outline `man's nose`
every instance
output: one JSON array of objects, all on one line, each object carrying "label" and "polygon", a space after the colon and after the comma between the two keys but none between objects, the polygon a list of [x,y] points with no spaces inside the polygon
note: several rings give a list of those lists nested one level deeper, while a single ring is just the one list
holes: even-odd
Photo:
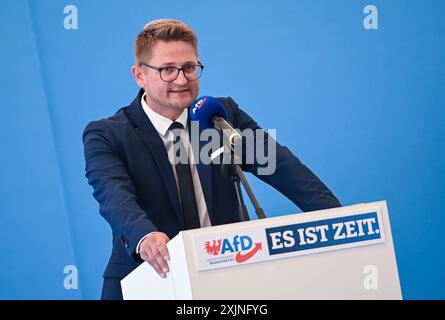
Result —
[{"label": "man's nose", "polygon": [[183,85],[187,83],[188,81],[185,76],[184,71],[185,70],[180,70],[178,76],[175,80],[174,82],[179,85]]}]

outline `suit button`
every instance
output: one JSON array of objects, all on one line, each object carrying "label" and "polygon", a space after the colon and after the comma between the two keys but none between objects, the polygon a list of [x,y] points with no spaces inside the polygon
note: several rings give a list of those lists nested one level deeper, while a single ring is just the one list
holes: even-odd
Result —
[{"label": "suit button", "polygon": [[128,248],[128,243],[126,239],[125,239],[122,235],[120,239],[122,244],[125,248]]}]

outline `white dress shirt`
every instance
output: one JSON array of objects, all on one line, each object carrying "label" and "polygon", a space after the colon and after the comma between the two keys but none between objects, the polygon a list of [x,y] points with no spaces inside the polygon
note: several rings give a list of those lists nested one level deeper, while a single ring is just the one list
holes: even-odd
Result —
[{"label": "white dress shirt", "polygon": [[[211,225],[209,216],[199,176],[194,159],[194,157],[189,139],[187,124],[188,110],[184,109],[180,116],[175,121],[181,123],[185,129],[181,134],[181,140],[188,153],[190,166],[191,166],[192,179],[194,187],[196,201],[199,217],[201,227],[210,227]],[[147,104],[145,100],[145,92],[140,100],[144,111],[157,131],[166,148],[169,160],[172,166],[177,188],[179,194],[179,188],[175,164],[174,165],[173,142],[173,133],[168,130],[170,126],[174,121],[161,115],[152,110]],[[151,232],[142,238],[139,242],[136,249],[136,253],[139,254],[139,247],[141,243]]]}]

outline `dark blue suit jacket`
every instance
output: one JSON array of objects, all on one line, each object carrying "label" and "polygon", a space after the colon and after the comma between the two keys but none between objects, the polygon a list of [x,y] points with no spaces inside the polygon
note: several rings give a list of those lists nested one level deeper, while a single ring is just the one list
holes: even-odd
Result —
[{"label": "dark blue suit jacket", "polygon": [[[112,117],[89,123],[83,132],[83,139],[88,182],[94,189],[93,195],[100,205],[100,213],[111,225],[113,236],[113,248],[109,263],[104,274],[104,278],[122,279],[143,261],[135,253],[136,246],[142,237],[151,231],[162,231],[172,238],[184,227],[177,188],[170,162],[164,145],[156,130],[142,109],[141,100],[144,91],[140,90],[139,94],[130,105],[121,109]],[[276,172],[272,175],[259,175],[258,177],[278,190],[304,211],[310,211],[340,206],[339,201],[323,183],[285,147],[277,144],[276,149],[277,155]],[[198,164],[197,168],[212,225],[220,225],[239,221],[237,199],[233,182],[222,175],[219,164]],[[255,129],[260,128],[253,119],[239,108],[232,98],[218,98],[226,110],[228,121],[241,130],[248,128]],[[244,165],[243,170],[256,174],[258,164]]]}]

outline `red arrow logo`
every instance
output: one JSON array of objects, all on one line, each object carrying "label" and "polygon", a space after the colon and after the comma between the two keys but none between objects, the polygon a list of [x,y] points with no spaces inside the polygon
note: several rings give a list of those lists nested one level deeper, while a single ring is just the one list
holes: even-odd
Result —
[{"label": "red arrow logo", "polygon": [[260,243],[255,243],[255,244],[254,248],[250,251],[243,255],[242,252],[238,252],[236,256],[235,257],[236,262],[238,263],[242,263],[248,260],[255,255],[258,251],[262,249],[262,244]]}]

